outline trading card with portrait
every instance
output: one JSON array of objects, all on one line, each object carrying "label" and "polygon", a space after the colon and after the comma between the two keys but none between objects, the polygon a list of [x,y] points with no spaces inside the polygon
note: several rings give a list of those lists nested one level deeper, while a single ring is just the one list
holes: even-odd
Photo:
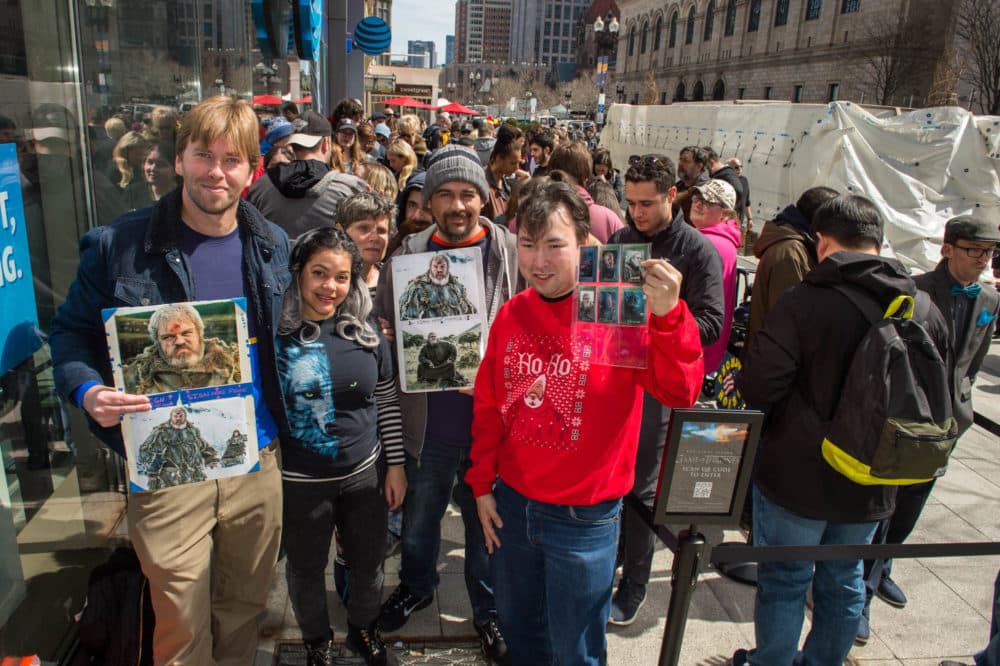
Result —
[{"label": "trading card with portrait", "polygon": [[596,322],[596,291],[594,287],[590,287],[580,286],[577,291],[577,321],[592,323]]},{"label": "trading card with portrait", "polygon": [[601,282],[619,282],[619,264],[621,249],[621,245],[602,245],[599,249],[599,278]]},{"label": "trading card with portrait", "polygon": [[597,251],[597,246],[581,246],[580,251],[579,281],[590,283],[597,281],[597,268],[598,264]]},{"label": "trading card with portrait", "polygon": [[245,297],[231,300],[174,303],[145,307],[111,308],[103,311],[115,384],[117,388],[131,394],[152,395],[172,392],[252,383]]},{"label": "trading card with portrait", "polygon": [[636,284],[642,283],[643,277],[643,271],[642,264],[650,258],[650,246],[647,244],[628,244],[622,246],[621,261],[621,281]]},{"label": "trading card with portrait", "polygon": [[641,287],[625,287],[621,289],[621,312],[620,323],[623,325],[645,325],[647,320],[646,295]]},{"label": "trading card with portrait", "polygon": [[597,319],[599,323],[619,324],[619,305],[618,301],[619,287],[605,287],[603,286],[598,288],[598,298]]}]

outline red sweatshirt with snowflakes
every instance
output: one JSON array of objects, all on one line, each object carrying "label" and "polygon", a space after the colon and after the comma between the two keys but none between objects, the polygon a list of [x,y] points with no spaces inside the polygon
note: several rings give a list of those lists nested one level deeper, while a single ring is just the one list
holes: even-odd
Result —
[{"label": "red sweatshirt with snowflakes", "polygon": [[644,388],[668,407],[691,407],[703,382],[703,358],[698,328],[684,300],[664,317],[650,316],[648,367],[643,370],[590,363],[589,350],[571,335],[573,298],[546,302],[533,288],[516,295],[501,308],[490,329],[487,348],[475,382],[471,456],[472,464],[465,477],[476,497],[490,493],[497,476],[528,499],[561,505],[590,505],[624,496],[632,489]]}]

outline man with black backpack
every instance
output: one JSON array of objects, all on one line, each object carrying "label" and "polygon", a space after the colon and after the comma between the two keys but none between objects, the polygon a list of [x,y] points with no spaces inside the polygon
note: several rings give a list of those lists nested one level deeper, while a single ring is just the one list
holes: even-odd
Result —
[{"label": "man with black backpack", "polygon": [[[946,223],[941,253],[943,258],[934,269],[915,278],[918,287],[928,293],[932,301],[937,305],[949,326],[951,343],[949,365],[949,375],[953,411],[961,437],[973,424],[972,387],[982,363],[989,351],[1000,304],[1000,297],[994,288],[978,281],[997,252],[1000,234],[996,223],[970,216],[959,216]],[[896,509],[891,518],[881,522],[875,537],[875,543],[902,544],[913,530],[934,485],[934,481],[900,488]],[[891,577],[892,564],[891,560],[865,561],[866,603],[855,641],[864,645],[870,637],[869,611],[871,600],[876,595],[892,607],[903,608],[908,602],[906,595]]]},{"label": "man with black backpack", "polygon": [[[946,436],[953,427],[944,363],[949,329],[937,308],[918,289],[901,263],[880,257],[884,222],[875,205],[863,196],[841,195],[821,205],[812,218],[819,262],[802,283],[779,299],[754,339],[738,382],[748,406],[769,412],[761,439],[753,495],[754,545],[865,544],[871,540],[878,521],[892,514],[900,470],[864,455],[860,448],[878,445],[896,408],[917,393],[937,404],[930,421],[942,420]],[[865,598],[861,560],[772,562],[759,564],[755,615],[756,649],[736,651],[733,665],[842,664],[852,646]],[[927,341],[925,363],[937,380],[931,387],[899,385],[896,366],[883,371],[885,382],[853,396],[858,359],[884,350],[878,343],[894,337],[881,335],[891,329],[901,338]],[[812,628],[797,656],[807,591],[812,587],[814,606]],[[906,458],[900,463],[904,475],[914,464]],[[853,405],[859,400],[870,400],[870,406],[860,410]],[[880,319],[887,310],[898,318]],[[893,477],[879,481],[879,473]]]}]

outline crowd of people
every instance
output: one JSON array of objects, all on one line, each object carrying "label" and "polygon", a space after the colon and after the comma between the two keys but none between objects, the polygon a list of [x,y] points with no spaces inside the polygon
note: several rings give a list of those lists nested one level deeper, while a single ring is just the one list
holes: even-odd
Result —
[{"label": "crowd of people", "polygon": [[[765,225],[754,244],[749,183],[737,158],[724,161],[711,147],[685,146],[678,155],[636,154],[618,169],[591,127],[576,137],[559,128],[523,129],[487,118],[461,122],[440,111],[432,122],[343,100],[329,117],[288,104],[264,122],[245,101],[214,96],[181,117],[157,117],[146,131],[124,131],[111,149],[112,178],[131,212],[84,235],[77,277],[53,322],[50,337],[58,391],[86,413],[96,435],[122,455],[121,416],[151,410],[148,397],[112,387],[102,308],[246,297],[260,471],[131,494],[127,525],[148,582],[156,617],[154,663],[249,665],[256,647],[256,616],[263,610],[282,545],[290,600],[312,666],[336,663],[325,574],[333,541],[338,549],[338,596],[348,608],[347,646],[371,665],[399,662],[381,634],[397,632],[437,594],[441,523],[450,502],[457,504],[463,522],[465,584],[483,654],[497,664],[607,664],[606,626],[632,624],[644,603],[655,544],[653,533],[621,501],[629,493],[652,505],[672,408],[692,407],[725,355],[736,304],[736,256],[750,246],[760,260],[739,387],[748,405],[768,412],[753,484],[753,540],[759,545],[900,542],[909,534],[933,485],[864,487],[838,474],[822,457],[823,423],[835,412],[851,356],[869,325],[862,310],[834,286],[849,285],[883,310],[900,294],[921,302],[916,313],[948,367],[958,435],[971,425],[971,387],[997,324],[998,292],[978,279],[1000,247],[1000,229],[974,216],[948,221],[938,269],[915,279],[897,261],[881,256],[885,217],[867,197],[812,187]],[[456,249],[481,251],[488,339],[473,389],[414,393],[400,392],[392,263],[397,256]],[[755,610],[756,648],[737,651],[732,663],[838,665],[866,634],[871,597],[906,599],[891,577],[891,562],[761,563]],[[639,265],[649,341],[647,365],[641,370],[593,363],[574,337],[572,321],[582,245],[649,244],[649,257]],[[401,557],[398,586],[383,596],[383,560],[396,539]],[[449,282],[431,263],[420,287],[428,298],[448,298]],[[813,590],[813,625],[801,651],[798,642],[809,587]],[[152,357],[177,340],[168,332],[152,338]],[[995,651],[976,662],[997,666]]]}]

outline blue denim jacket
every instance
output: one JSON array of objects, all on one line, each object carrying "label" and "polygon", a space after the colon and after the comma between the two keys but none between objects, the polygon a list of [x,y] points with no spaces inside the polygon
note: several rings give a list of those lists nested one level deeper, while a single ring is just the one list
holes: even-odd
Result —
[{"label": "blue denim jacket", "polygon": [[[56,389],[68,401],[75,389],[90,381],[113,385],[101,310],[110,307],[142,306],[193,300],[193,286],[186,260],[180,249],[183,230],[181,216],[181,191],[179,187],[151,207],[126,214],[110,225],[91,229],[80,241],[80,261],[75,279],[52,321],[49,341],[52,351]],[[243,243],[243,270],[247,277],[248,315],[255,318],[259,360],[264,398],[281,431],[286,431],[286,421],[275,361],[274,338],[281,313],[284,293],[291,279],[288,265],[289,243],[285,232],[265,219],[253,206],[241,200],[237,212]],[[90,420],[91,430],[110,447],[122,455],[124,450],[119,427],[103,428]]]}]

